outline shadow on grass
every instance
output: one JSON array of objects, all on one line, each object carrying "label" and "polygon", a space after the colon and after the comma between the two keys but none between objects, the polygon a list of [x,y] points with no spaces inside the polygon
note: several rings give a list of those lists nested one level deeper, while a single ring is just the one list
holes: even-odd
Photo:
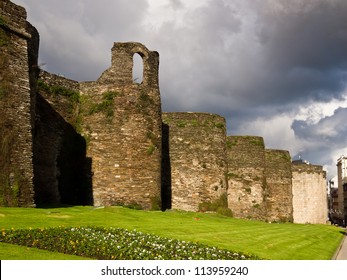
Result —
[{"label": "shadow on grass", "polygon": [[60,204],[43,204],[41,205],[37,205],[36,209],[47,209],[64,208],[71,208],[77,205]]}]

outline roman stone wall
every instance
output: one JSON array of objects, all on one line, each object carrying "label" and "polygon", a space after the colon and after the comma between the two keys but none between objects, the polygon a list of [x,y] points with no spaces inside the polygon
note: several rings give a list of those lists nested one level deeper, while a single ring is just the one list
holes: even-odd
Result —
[{"label": "roman stone wall", "polygon": [[266,188],[266,204],[267,220],[272,221],[279,221],[283,222],[288,221],[293,221],[292,187],[291,157],[288,151],[265,149],[265,166]]},{"label": "roman stone wall", "polygon": [[265,148],[263,138],[255,136],[228,136],[227,139],[228,165],[228,204],[234,215],[234,217],[242,218],[257,219],[262,220],[266,219],[265,198],[266,192],[265,163]]},{"label": "roman stone wall", "polygon": [[76,132],[74,128],[54,109],[50,103],[39,94],[37,94],[36,109],[36,121],[34,137],[34,171],[35,201],[38,206],[52,205],[57,204],[81,205],[92,204],[92,199],[91,186],[87,179],[88,174],[88,160],[86,157],[86,143],[84,138]]},{"label": "roman stone wall", "polygon": [[327,205],[326,177],[326,173],[323,170],[322,166],[311,165],[307,164],[292,164],[292,180],[293,202],[293,218],[295,223],[301,223],[324,224],[326,223],[328,214]]},{"label": "roman stone wall", "polygon": [[166,130],[164,131],[167,135],[164,136],[168,141],[167,145],[162,145],[168,149],[163,151],[164,157],[171,162],[164,165],[172,170],[162,174],[171,173],[171,180],[163,181],[165,189],[171,190],[171,194],[165,197],[171,197],[171,208],[191,211],[198,211],[201,204],[212,202],[220,198],[221,194],[226,194],[227,184],[225,177],[227,171],[226,156],[226,144],[225,119],[217,115],[205,113],[163,113],[163,120]]},{"label": "roman stone wall", "polygon": [[80,109],[80,91],[78,82],[61,76],[49,73],[45,71],[40,70],[38,80],[38,88],[39,92],[45,100],[47,100],[54,110],[65,119],[65,121],[72,125],[77,131],[80,129],[79,124],[80,126],[81,116],[79,111]]},{"label": "roman stone wall", "polygon": [[78,133],[81,128],[80,102],[79,83],[69,79],[43,71],[38,71],[38,92],[36,102],[36,111],[34,137],[34,172],[35,200],[38,205],[57,204],[83,205],[92,204],[92,193],[90,180],[87,179],[91,172],[88,166],[89,161],[86,157],[86,140]]},{"label": "roman stone wall", "polygon": [[[157,52],[150,51],[140,43],[115,43],[112,49],[112,66],[95,82],[80,83],[81,95],[81,113],[83,117],[82,130],[87,143],[87,155],[92,159],[94,205],[136,205],[146,209],[161,207],[161,197],[160,193],[161,187],[161,105],[158,78],[159,57]],[[133,57],[137,52],[143,59],[143,82],[139,85],[132,80]]]},{"label": "roman stone wall", "polygon": [[[206,113],[162,113],[158,79],[159,54],[138,43],[115,43],[112,49],[112,64],[97,81],[81,83],[39,70],[38,63],[39,33],[27,22],[25,9],[5,0],[0,1],[0,206],[29,206],[51,204],[89,204],[98,206],[119,205],[137,206],[146,209],[178,209],[190,211],[203,211],[224,201],[234,213],[235,217],[275,221],[291,221],[300,222],[323,223],[325,174],[319,166],[292,166],[289,152],[277,150],[265,150],[263,138],[253,136],[229,136],[226,142],[226,126],[224,117]],[[133,76],[134,54],[139,54],[143,61],[143,82],[137,83]]]},{"label": "roman stone wall", "polygon": [[[32,101],[34,99],[35,92],[30,89],[31,84],[28,61],[32,61],[36,58],[30,58],[28,47],[29,43],[32,38],[31,32],[35,33],[34,28],[28,28],[25,9],[12,3],[11,1],[0,0],[0,106],[1,110],[0,125],[0,205],[5,206],[34,206],[33,173],[33,166],[32,159],[33,155],[32,144],[32,120],[34,111]],[[38,37],[34,34],[35,39]]]}]

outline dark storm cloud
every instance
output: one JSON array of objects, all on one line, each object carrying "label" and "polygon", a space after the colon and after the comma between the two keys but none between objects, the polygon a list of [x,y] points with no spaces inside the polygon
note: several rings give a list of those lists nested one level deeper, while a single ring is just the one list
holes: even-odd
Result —
[{"label": "dark storm cloud", "polygon": [[204,6],[186,13],[184,26],[176,26],[174,21],[163,24],[157,34],[165,46],[158,45],[161,50],[162,87],[164,96],[169,102],[163,106],[168,110],[179,107],[183,110],[208,110],[212,104],[215,111],[223,115],[235,114],[233,116],[253,118],[260,114],[274,115],[279,111],[292,111],[295,107],[314,100],[327,102],[333,98],[338,98],[346,85],[347,73],[347,31],[344,17],[347,13],[347,1],[306,1],[310,3],[304,10],[300,1],[277,1],[277,8],[273,8],[273,1],[208,1]]},{"label": "dark storm cloud", "polygon": [[[345,18],[347,11],[347,1],[341,0],[272,1],[268,0],[200,1],[204,4],[191,9],[186,8],[191,1],[169,0],[162,8],[161,13],[171,9],[180,16],[169,18],[155,26],[155,30],[146,28],[145,20],[159,15],[148,15],[149,2],[142,0],[114,0],[38,1],[18,0],[28,8],[29,18],[41,33],[41,62],[47,63],[47,68],[81,80],[95,79],[108,66],[110,57],[109,51],[114,41],[138,40],[159,51],[161,56],[161,85],[165,98],[172,101],[164,106],[168,108],[182,106],[182,110],[196,110],[207,107],[211,103],[219,104],[223,113],[227,110],[235,111],[235,114],[242,115],[240,108],[249,108],[252,115],[259,112],[271,114],[280,107],[288,110],[296,104],[302,104],[309,100],[329,100],[334,97],[338,97],[346,85],[347,75],[347,29]],[[226,104],[226,99],[231,100]]]},{"label": "dark storm cloud", "polygon": [[169,20],[162,24],[156,33],[150,35],[161,56],[161,90],[164,100],[168,100],[164,104],[164,110],[186,110],[191,111],[195,110],[200,111],[208,104],[214,101],[219,102],[225,92],[229,87],[230,80],[228,64],[228,59],[232,57],[229,48],[225,46],[226,42],[226,38],[231,37],[240,32],[241,21],[237,14],[228,6],[221,1],[210,1],[208,4],[193,10],[189,10],[184,13],[183,22],[179,25],[174,19]]},{"label": "dark storm cloud", "polygon": [[305,139],[311,141],[318,141],[323,144],[324,143],[329,146],[330,145],[334,145],[334,147],[344,147],[347,143],[347,108],[338,108],[332,116],[325,117],[320,120],[316,123],[311,124],[304,121],[296,120],[293,122],[292,127],[295,133],[298,138]]},{"label": "dark storm cloud", "polygon": [[71,78],[79,80],[86,80],[95,79],[109,66],[110,56],[110,50],[114,41],[126,41],[139,39],[140,28],[139,28],[148,7],[148,2],[141,0],[102,0],[98,1],[90,0],[60,1],[51,0],[39,1],[33,1],[23,0],[17,2],[23,4],[28,10],[29,16],[29,20],[39,31],[41,39],[40,46],[40,62],[45,63],[48,70],[53,72],[62,74]]},{"label": "dark storm cloud", "polygon": [[307,142],[307,144],[303,150],[306,159],[319,164],[326,165],[330,179],[336,172],[336,168],[335,166],[337,158],[346,150],[347,142],[347,108],[338,108],[333,115],[323,118],[316,123],[308,123],[304,121],[293,121],[292,128],[296,137]]},{"label": "dark storm cloud", "polygon": [[275,80],[274,86],[269,88],[269,94],[273,96],[280,95],[279,102],[305,98],[321,100],[339,96],[342,89],[346,86],[347,54],[347,26],[345,22],[347,11],[347,1],[324,1],[283,1],[281,7],[273,10],[270,6],[260,9],[258,35],[259,39],[263,47],[263,53],[267,65],[266,69]]}]

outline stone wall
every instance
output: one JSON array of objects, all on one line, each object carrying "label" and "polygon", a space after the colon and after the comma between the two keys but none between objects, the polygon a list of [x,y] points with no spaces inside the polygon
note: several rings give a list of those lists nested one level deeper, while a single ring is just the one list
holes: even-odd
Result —
[{"label": "stone wall", "polygon": [[57,204],[83,205],[92,204],[92,193],[90,180],[87,179],[91,172],[88,166],[89,161],[86,157],[86,141],[78,132],[80,129],[81,117],[79,113],[80,104],[79,83],[66,78],[43,71],[39,71],[38,84],[38,90],[36,103],[34,139],[34,172],[35,200],[38,205]]},{"label": "stone wall", "polygon": [[292,180],[293,202],[293,218],[295,223],[325,224],[327,220],[328,213],[327,204],[326,177],[326,173],[321,166],[306,164],[292,164]]},{"label": "stone wall", "polygon": [[[112,66],[95,82],[80,83],[81,95],[81,114],[83,115],[82,132],[87,141],[87,154],[92,160],[94,205],[133,205],[148,209],[161,207],[160,195],[161,185],[161,105],[158,78],[159,57],[157,52],[150,51],[140,43],[115,43],[112,49]],[[143,59],[143,82],[139,84],[135,83],[132,78],[133,57],[137,52]]]},{"label": "stone wall", "polygon": [[26,13],[25,9],[14,4],[9,1],[0,0],[0,105],[1,109],[0,126],[0,206],[34,206],[33,173],[33,166],[32,159],[33,155],[32,144],[33,115],[34,109],[33,101],[35,98],[35,92],[31,89],[32,83],[29,74],[29,62],[35,61],[35,57],[30,57],[32,54],[30,48],[37,44],[31,42],[31,40],[37,40],[38,36],[36,30],[29,25],[26,20]]},{"label": "stone wall", "polygon": [[265,148],[263,138],[255,136],[228,136],[227,139],[228,163],[228,201],[229,207],[232,211],[235,217],[243,218],[256,219],[262,220],[266,219],[265,198],[266,187],[265,168]]},{"label": "stone wall", "polygon": [[167,185],[163,188],[171,190],[171,208],[192,211],[198,211],[201,204],[215,201],[219,199],[222,194],[226,194],[227,186],[225,176],[227,171],[226,156],[226,127],[224,118],[217,115],[205,113],[163,113],[163,121],[166,126],[165,133],[169,134],[165,136],[168,141],[168,145],[163,146],[169,149],[162,152],[169,155],[165,157],[171,161],[164,166],[170,166],[171,170],[163,174],[171,173],[171,181],[167,180],[162,183]]},{"label": "stone wall", "polygon": [[61,76],[49,73],[45,71],[40,70],[38,80],[38,89],[41,96],[51,105],[52,109],[56,111],[59,115],[63,117],[65,121],[72,125],[76,131],[80,132],[80,124],[81,120],[80,109],[80,86],[78,82]]},{"label": "stone wall", "polygon": [[[42,71],[38,68],[37,61],[40,34],[26,20],[26,10],[6,0],[0,0],[0,132],[0,206],[25,206],[61,204],[126,205],[149,209],[178,209],[190,211],[208,210],[211,205],[216,205],[222,201],[234,212],[235,217],[274,221],[292,221],[294,207],[294,222],[322,223],[324,173],[321,167],[292,167],[289,152],[277,150],[265,150],[263,138],[253,136],[230,136],[226,141],[226,126],[224,117],[207,113],[162,113],[158,78],[159,54],[138,43],[115,43],[112,49],[112,64],[97,81],[81,83]],[[139,54],[143,61],[143,82],[137,83],[133,76],[134,54]]]},{"label": "stone wall", "polygon": [[265,166],[266,188],[266,202],[267,220],[272,221],[279,221],[284,222],[289,221],[293,221],[292,187],[291,157],[288,151],[265,149]]}]

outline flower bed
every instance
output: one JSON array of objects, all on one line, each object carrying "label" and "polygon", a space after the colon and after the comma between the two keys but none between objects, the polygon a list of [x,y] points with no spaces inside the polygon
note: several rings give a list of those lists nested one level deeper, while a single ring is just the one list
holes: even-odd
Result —
[{"label": "flower bed", "polygon": [[3,230],[0,238],[0,242],[4,242],[9,243],[64,253],[77,255],[97,259],[148,260],[220,260],[224,259],[231,260],[239,260],[260,259],[256,256],[239,253],[207,246],[201,244],[160,237],[152,234],[145,234],[135,230],[131,231],[126,229],[114,228],[90,227],[60,227],[58,228]]}]

